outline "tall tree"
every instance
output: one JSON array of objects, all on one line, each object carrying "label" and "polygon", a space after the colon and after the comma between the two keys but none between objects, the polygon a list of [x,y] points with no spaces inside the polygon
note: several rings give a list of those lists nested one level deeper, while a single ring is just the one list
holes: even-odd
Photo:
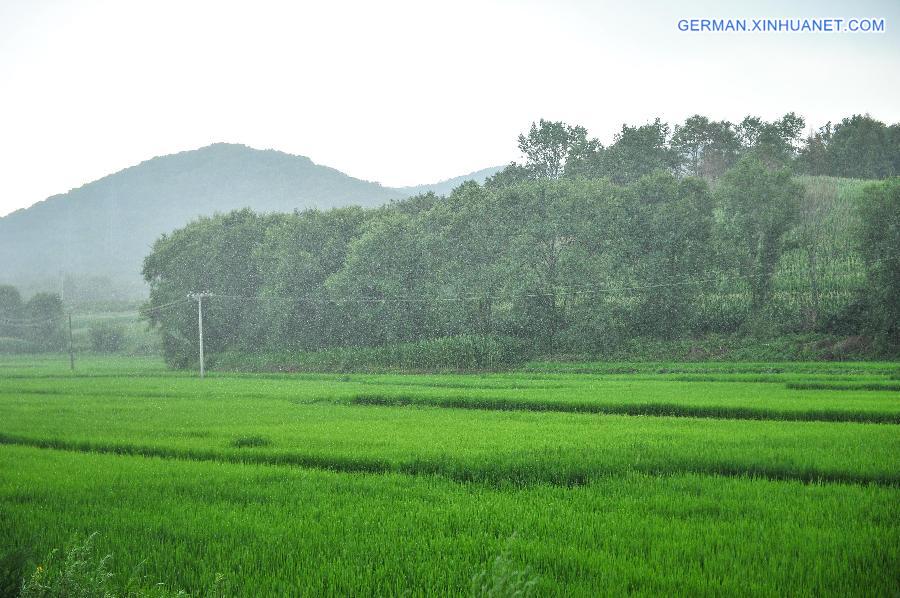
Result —
[{"label": "tall tree", "polygon": [[896,159],[896,153],[900,152],[900,147],[891,147],[892,141],[890,133],[885,124],[866,115],[855,115],[844,119],[834,127],[834,132],[827,145],[830,161],[831,173],[836,176],[869,179],[878,179],[897,174],[893,164]]},{"label": "tall tree", "polygon": [[709,179],[716,179],[735,163],[740,154],[740,142],[732,124],[727,121],[711,121],[703,116],[695,115],[688,118],[683,125],[676,125],[671,142],[672,149],[677,154],[681,172],[690,176],[703,177]]},{"label": "tall tree", "polygon": [[251,348],[258,345],[266,330],[266,324],[260,316],[259,303],[252,298],[258,294],[261,282],[258,265],[253,259],[257,247],[262,243],[266,229],[284,216],[260,216],[246,209],[208,218],[201,218],[178,230],[157,240],[151,253],[144,259],[143,276],[150,286],[148,319],[153,326],[159,327],[162,333],[164,355],[169,363],[181,367],[195,363],[197,352],[197,316],[196,303],[156,310],[173,302],[184,300],[189,292],[208,291],[223,297],[205,300],[204,315],[204,340],[210,355],[230,349]]},{"label": "tall tree", "polygon": [[799,148],[801,135],[805,124],[804,119],[795,113],[791,112],[786,114],[780,119],[769,122],[764,121],[758,117],[748,116],[737,126],[737,132],[745,151],[756,155],[759,160],[771,168],[779,168],[789,163],[795,156]]},{"label": "tall tree", "polygon": [[869,286],[866,292],[872,311],[874,328],[878,336],[885,344],[894,349],[900,347],[900,178],[895,177],[866,187],[860,207],[861,218],[860,249],[866,263]]},{"label": "tall tree", "polygon": [[832,167],[830,146],[833,135],[833,128],[831,122],[829,122],[814,133],[808,135],[797,157],[796,170],[801,173],[818,176],[835,174]]},{"label": "tall tree", "polygon": [[494,309],[503,302],[495,299],[502,291],[507,279],[506,274],[497,258],[506,250],[514,233],[515,218],[498,198],[505,194],[470,181],[454,190],[445,201],[437,203],[423,219],[428,225],[422,227],[422,249],[429,258],[434,297],[465,298],[464,300],[437,300],[430,306],[442,323],[442,329],[449,335],[475,332],[484,335],[494,334],[500,316]]},{"label": "tall tree", "polygon": [[37,293],[26,302],[22,311],[29,324],[27,328],[26,337],[38,348],[48,351],[57,351],[65,348],[67,338],[64,325],[64,310],[62,301],[58,294],[52,293]]},{"label": "tall tree", "polygon": [[20,338],[23,336],[21,323],[23,306],[21,296],[17,288],[11,285],[0,285],[0,337],[15,337]]},{"label": "tall tree", "polygon": [[428,302],[422,299],[431,296],[428,255],[423,251],[420,224],[418,218],[393,210],[385,210],[362,226],[358,237],[349,244],[345,261],[341,269],[330,276],[326,282],[327,289],[336,299],[353,298],[340,306],[351,328],[344,333],[359,345],[378,345],[416,340],[427,337],[434,323]]},{"label": "tall tree", "polygon": [[636,127],[623,126],[615,141],[606,151],[604,157],[604,167],[610,179],[616,183],[623,184],[634,182],[656,170],[677,171],[679,155],[669,147],[668,142],[670,130],[668,125],[657,118],[651,123]]},{"label": "tall tree", "polygon": [[259,265],[262,282],[259,291],[263,299],[259,305],[268,324],[268,341],[270,346],[283,350],[311,350],[341,344],[343,329],[339,324],[340,309],[330,301],[325,285],[326,280],[344,266],[351,241],[358,236],[364,223],[371,215],[357,206],[326,211],[310,210],[284,218],[266,230],[264,239],[257,249],[254,259]]},{"label": "tall tree", "polygon": [[571,126],[559,121],[548,121],[541,119],[538,124],[533,122],[527,135],[521,134],[518,139],[518,146],[526,160],[525,166],[535,179],[559,179],[565,172],[567,162],[574,157],[583,159],[586,155],[597,151],[601,147],[596,140],[588,139],[586,128],[579,126]]},{"label": "tall tree", "polygon": [[723,218],[722,225],[724,229],[722,238],[730,239],[733,257],[751,292],[751,311],[758,316],[772,295],[774,275],[784,248],[786,234],[798,220],[798,202],[803,190],[792,178],[788,169],[771,170],[757,155],[751,155],[744,158],[724,176],[716,194]]},{"label": "tall tree", "polygon": [[672,338],[691,329],[697,320],[695,299],[704,289],[701,280],[709,276],[708,269],[712,252],[713,204],[706,182],[697,178],[678,179],[669,173],[658,171],[652,175],[645,176],[629,188],[631,213],[626,235],[629,254],[626,259],[630,266],[633,284],[647,290],[636,294],[631,320],[635,326],[635,332],[643,335]]}]

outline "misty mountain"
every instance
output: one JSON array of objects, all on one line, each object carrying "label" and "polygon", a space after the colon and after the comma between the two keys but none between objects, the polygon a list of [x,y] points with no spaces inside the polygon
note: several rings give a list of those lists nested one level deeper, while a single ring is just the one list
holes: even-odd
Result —
[{"label": "misty mountain", "polygon": [[121,297],[123,285],[131,288],[129,295],[143,288],[139,276],[142,260],[160,235],[180,227],[196,217],[246,207],[258,212],[287,212],[312,208],[325,209],[349,205],[372,206],[430,191],[443,195],[465,180],[484,180],[500,168],[486,169],[435,184],[393,189],[349,176],[335,169],[315,164],[309,158],[271,150],[258,150],[242,145],[218,143],[211,146],[152,159],[0,218],[0,281],[37,289],[55,284],[64,275],[108,281]]},{"label": "misty mountain", "polygon": [[497,166],[479,170],[460,176],[444,180],[437,183],[431,184],[412,186],[399,188],[398,190],[403,192],[409,197],[425,193],[432,192],[438,195],[446,195],[464,182],[471,180],[481,183],[498,172],[503,170],[504,166]]}]

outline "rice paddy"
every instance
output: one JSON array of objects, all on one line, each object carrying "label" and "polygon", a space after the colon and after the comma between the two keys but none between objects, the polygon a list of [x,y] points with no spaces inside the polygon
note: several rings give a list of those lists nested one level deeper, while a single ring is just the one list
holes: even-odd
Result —
[{"label": "rice paddy", "polygon": [[[152,359],[88,358],[72,374],[64,360],[21,356],[0,363],[0,537],[5,551],[25,546],[34,567],[50,549],[97,531],[101,551],[114,554],[113,568],[124,579],[139,565],[148,578],[200,595],[224,574],[228,595],[453,595],[473,593],[473,580],[515,572],[534,581],[536,595],[661,594],[842,594],[895,595],[900,585],[900,398],[896,363],[702,364],[530,364],[520,372],[472,375],[213,374],[205,380],[166,370]],[[501,554],[509,570],[496,569]]]}]

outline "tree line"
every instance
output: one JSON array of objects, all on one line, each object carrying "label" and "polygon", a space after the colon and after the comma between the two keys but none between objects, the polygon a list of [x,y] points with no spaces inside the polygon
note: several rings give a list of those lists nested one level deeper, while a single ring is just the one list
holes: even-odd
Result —
[{"label": "tree line", "polygon": [[36,293],[25,302],[18,289],[11,285],[0,285],[0,351],[24,352],[29,351],[55,351],[64,349],[67,341],[64,323],[65,314],[62,301],[56,293]]},{"label": "tree line", "polygon": [[[605,149],[580,127],[541,120],[518,139],[525,161],[512,164],[484,184],[464,183],[444,199],[429,193],[370,210],[357,207],[259,215],[248,210],[201,218],[158,240],[144,262],[143,274],[151,289],[147,318],[161,331],[166,359],[183,367],[196,359],[197,306],[185,299],[192,290],[212,293],[203,305],[207,353],[312,351],[336,347],[374,347],[469,335],[516,340],[538,354],[597,354],[632,338],[677,339],[719,333],[768,335],[804,331],[873,335],[886,347],[898,346],[900,179],[859,186],[859,193],[848,199],[840,181],[796,177],[804,150],[794,142],[803,124],[794,114],[771,123],[746,118],[739,127],[690,120],[671,134],[662,122],[624,129],[615,143]],[[728,133],[738,131],[740,143],[732,155]]]},{"label": "tree line", "polygon": [[556,178],[563,176],[605,177],[619,184],[630,183],[656,170],[664,170],[679,176],[693,176],[712,181],[722,176],[744,156],[752,154],[771,167],[788,166],[797,174],[865,179],[879,179],[900,175],[900,124],[887,125],[867,115],[852,115],[835,124],[829,123],[804,137],[805,120],[794,113],[787,113],[779,119],[767,121],[755,116],[748,116],[738,123],[711,120],[705,116],[695,115],[672,127],[659,119],[640,126],[623,125],[608,148],[590,136],[584,127],[546,121],[533,124],[529,132],[520,136],[519,147],[527,161],[522,165],[514,164],[503,173],[506,178]]}]

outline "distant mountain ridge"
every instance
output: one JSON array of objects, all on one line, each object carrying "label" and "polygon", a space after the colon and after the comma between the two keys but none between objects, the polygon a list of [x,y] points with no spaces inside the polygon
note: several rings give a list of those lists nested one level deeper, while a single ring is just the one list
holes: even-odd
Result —
[{"label": "distant mountain ridge", "polygon": [[397,190],[405,192],[409,197],[425,193],[432,192],[438,195],[445,195],[449,193],[464,182],[472,180],[482,183],[488,178],[502,170],[505,166],[497,166],[483,169],[460,176],[444,180],[433,184],[429,184],[397,188]]},{"label": "distant mountain ridge", "polygon": [[286,212],[311,208],[325,209],[349,205],[372,206],[430,191],[443,195],[466,180],[482,181],[499,170],[498,166],[430,185],[394,188],[355,178],[306,158],[274,150],[259,150],[236,144],[219,143],[198,149],[156,157],[0,218],[0,282],[29,286],[67,274],[128,281],[129,285],[140,287],[139,274],[142,260],[156,238],[200,216],[247,207],[260,212]]}]

